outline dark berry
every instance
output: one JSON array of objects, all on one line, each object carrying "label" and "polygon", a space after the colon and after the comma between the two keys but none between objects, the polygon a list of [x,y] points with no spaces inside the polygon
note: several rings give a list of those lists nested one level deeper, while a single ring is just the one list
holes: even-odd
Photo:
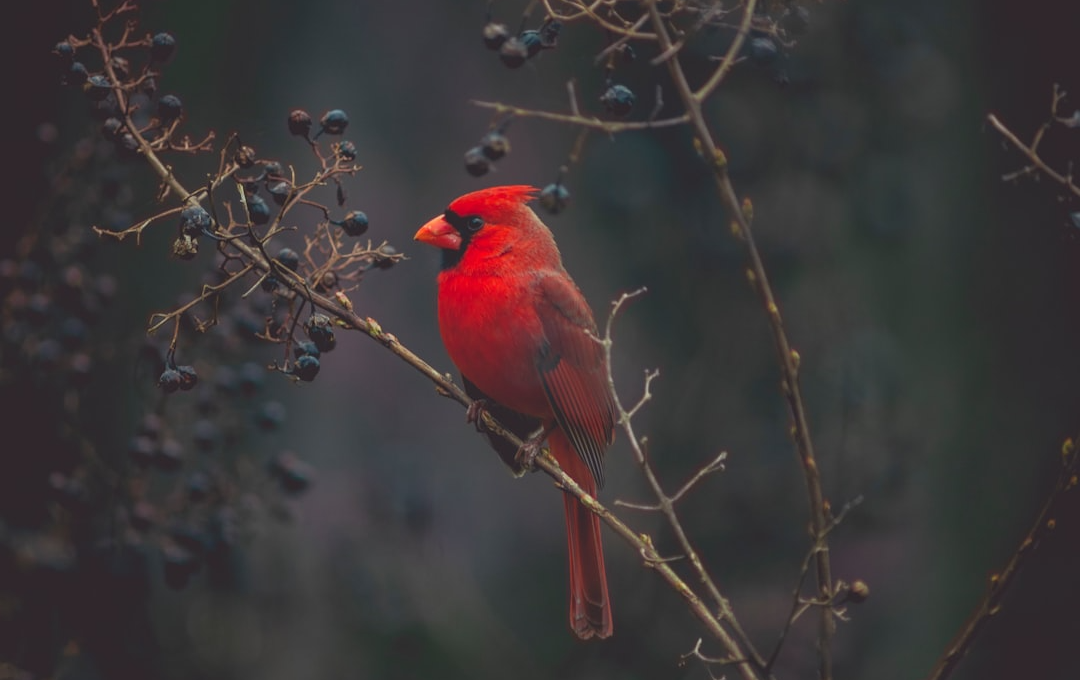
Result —
[{"label": "dark berry", "polygon": [[201,234],[208,234],[212,232],[212,219],[209,213],[203,207],[196,205],[185,207],[181,212],[180,217],[180,228],[182,233],[193,237],[197,237]]},{"label": "dark berry", "polygon": [[160,438],[164,427],[164,421],[161,416],[155,413],[148,413],[141,421],[137,430],[138,434],[146,436],[156,441]]},{"label": "dark berry", "polygon": [[194,367],[190,365],[178,365],[175,370],[183,377],[179,388],[185,391],[189,391],[195,387],[198,382],[198,376]]},{"label": "dark berry", "polygon": [[163,123],[168,124],[178,119],[181,115],[183,111],[183,106],[181,100],[176,96],[171,94],[163,96],[159,99],[157,107],[157,114]]},{"label": "dark berry", "polygon": [[320,352],[331,352],[336,346],[336,340],[331,323],[330,317],[324,314],[316,313],[311,316],[305,325],[305,329],[310,339],[316,346]]},{"label": "dark berry", "polygon": [[84,64],[76,61],[69,68],[65,79],[68,84],[75,85],[80,85],[88,82],[89,76],[88,70]]},{"label": "dark berry", "polygon": [[156,522],[156,509],[151,503],[144,501],[138,501],[132,507],[129,513],[129,520],[131,527],[139,531],[144,531],[153,527]]},{"label": "dark berry", "polygon": [[260,285],[263,292],[272,293],[276,292],[281,282],[273,275],[267,275],[262,278]]},{"label": "dark berry", "polygon": [[389,269],[397,262],[398,251],[392,246],[388,244],[384,244],[377,249],[378,258],[375,263],[375,266],[381,269]]},{"label": "dark berry", "polygon": [[150,465],[157,450],[157,445],[155,441],[149,437],[140,435],[132,438],[129,443],[128,452],[134,462],[140,465]]},{"label": "dark berry", "polygon": [[486,47],[491,50],[498,50],[511,36],[510,29],[504,24],[490,21],[484,25],[482,32],[483,41]]},{"label": "dark berry", "polygon": [[302,340],[295,343],[293,349],[295,359],[298,359],[303,356],[311,356],[317,358],[320,356],[320,352],[317,346],[312,342],[308,340]]},{"label": "dark berry", "polygon": [[25,308],[28,320],[36,325],[42,324],[47,320],[52,309],[52,299],[44,293],[35,293],[26,301]]},{"label": "dark berry", "polygon": [[116,99],[110,91],[101,101],[92,101],[90,109],[90,114],[96,119],[102,121],[110,117],[121,117],[123,114],[118,105]]},{"label": "dark berry", "polygon": [[93,361],[91,357],[83,351],[70,356],[68,364],[68,374],[72,384],[79,386],[83,386],[88,383],[93,367]]},{"label": "dark berry", "polygon": [[305,110],[297,109],[290,112],[288,119],[288,126],[289,132],[293,135],[308,138],[313,122],[309,113]]},{"label": "dark berry", "polygon": [[105,138],[114,141],[117,139],[120,133],[123,128],[123,124],[120,119],[113,117],[106,119],[102,126],[102,133]]},{"label": "dark berry", "polygon": [[87,96],[91,101],[100,102],[104,100],[111,94],[112,90],[111,86],[107,78],[102,75],[95,75],[89,77],[84,86],[84,90]]},{"label": "dark berry", "polygon": [[509,37],[499,48],[499,57],[503,64],[509,68],[514,69],[518,68],[524,64],[530,55],[528,47],[522,40],[516,37]]},{"label": "dark berry", "polygon": [[79,317],[68,317],[62,321],[59,330],[59,339],[63,346],[70,350],[78,349],[86,340],[88,332],[86,324]]},{"label": "dark berry", "polygon": [[184,459],[184,450],[179,441],[173,438],[166,438],[160,445],[152,462],[155,466],[164,471],[169,472],[176,471],[183,467]]},{"label": "dark berry", "polygon": [[1080,229],[1080,211],[1070,212],[1070,219],[1072,224],[1075,228]]},{"label": "dark berry", "polygon": [[152,77],[146,77],[141,84],[141,91],[148,97],[153,98],[157,91],[157,86],[156,79]]},{"label": "dark berry", "polygon": [[364,212],[356,210],[348,212],[339,224],[345,234],[355,237],[363,235],[368,229],[369,224],[368,218]]},{"label": "dark berry", "polygon": [[469,149],[464,155],[464,160],[465,168],[470,175],[477,177],[487,174],[491,168],[491,161],[484,152],[482,147],[477,146]]},{"label": "dark berry", "polygon": [[255,423],[258,428],[265,431],[274,431],[280,428],[285,421],[287,412],[285,407],[281,402],[275,401],[271,401],[262,405],[255,415]]},{"label": "dark berry", "polygon": [[544,46],[542,38],[538,30],[528,30],[521,33],[519,39],[526,48],[526,53],[528,58],[532,58],[542,50]]},{"label": "dark berry", "polygon": [[246,396],[252,396],[262,388],[266,373],[266,369],[262,366],[254,362],[247,362],[241,366],[238,385],[242,393]]},{"label": "dark berry", "polygon": [[341,159],[347,161],[352,161],[356,159],[357,155],[357,150],[355,144],[350,141],[343,141],[336,145],[336,152]]},{"label": "dark berry", "polygon": [[53,51],[65,64],[69,65],[74,62],[75,52],[74,48],[68,41],[63,41],[56,44]]},{"label": "dark berry", "polygon": [[220,430],[216,424],[211,420],[203,418],[197,421],[193,424],[192,440],[199,449],[205,452],[208,452],[214,449],[220,438]]},{"label": "dark berry", "polygon": [[274,202],[279,206],[283,205],[287,200],[291,192],[291,184],[285,180],[281,180],[270,184],[267,188],[267,191]]},{"label": "dark berry", "polygon": [[269,465],[269,471],[278,481],[284,491],[291,493],[298,493],[307,489],[310,485],[313,471],[310,465],[298,458],[293,452],[283,452],[274,458]]},{"label": "dark berry", "polygon": [[[190,521],[186,522],[178,521],[169,527],[169,537],[178,545],[190,551],[195,555],[202,555],[206,549],[208,537],[198,524]],[[213,489],[213,482],[205,472],[197,471],[191,474],[188,480],[189,497],[197,501],[206,498]]]},{"label": "dark berry", "polygon": [[[321,367],[316,348],[316,354],[304,354],[298,357],[294,363],[292,373],[302,381],[309,382],[315,379]],[[310,343],[314,347],[313,343]]]},{"label": "dark berry", "polygon": [[564,211],[568,205],[570,198],[570,193],[562,183],[553,183],[546,186],[541,192],[539,196],[539,200],[542,207],[551,214],[555,215]]},{"label": "dark berry", "polygon": [[490,160],[496,161],[504,157],[511,149],[510,143],[507,137],[502,133],[498,131],[490,131],[480,140],[480,144],[483,155]]},{"label": "dark berry", "polygon": [[177,391],[183,383],[184,379],[181,373],[175,369],[171,368],[166,368],[159,377],[158,382],[158,386],[166,393],[172,393]]},{"label": "dark berry", "polygon": [[119,148],[124,152],[128,154],[133,154],[138,151],[139,147],[138,141],[134,135],[128,132],[120,134],[116,141]]},{"label": "dark berry", "polygon": [[167,62],[174,55],[176,47],[176,38],[170,33],[164,31],[153,36],[151,40],[151,60],[155,62],[162,63]]},{"label": "dark berry", "polygon": [[315,285],[317,291],[324,293],[334,289],[337,286],[338,280],[337,274],[332,271],[326,271],[320,278]]},{"label": "dark berry", "polygon": [[234,162],[240,167],[246,169],[253,166],[257,158],[256,152],[252,147],[245,145],[241,145],[236,151],[233,156]]},{"label": "dark berry", "polygon": [[288,269],[294,272],[298,270],[300,262],[300,258],[296,251],[289,248],[282,248],[278,253],[275,259],[282,265]]},{"label": "dark berry", "polygon": [[284,177],[284,172],[283,167],[281,163],[277,161],[267,161],[264,166],[264,171],[267,177]]},{"label": "dark berry", "polygon": [[343,110],[335,109],[326,112],[320,120],[320,134],[324,132],[328,134],[335,135],[343,134],[348,125],[349,121],[347,114]]},{"label": "dark berry", "polygon": [[256,194],[253,194],[246,197],[248,214],[251,222],[256,225],[264,225],[268,223],[271,216],[269,207],[265,200]]},{"label": "dark berry", "polygon": [[54,472],[49,475],[48,482],[50,488],[56,499],[67,507],[74,508],[81,507],[86,499],[86,489],[82,482],[78,479],[70,478],[62,473],[58,472]]},{"label": "dark berry", "polygon": [[562,28],[562,23],[554,19],[548,19],[541,27],[539,31],[542,46],[546,49],[554,48],[557,44],[558,38]]},{"label": "dark berry", "polygon": [[619,55],[624,64],[631,64],[635,62],[637,58],[636,52],[632,46],[628,44],[623,44],[619,50]]},{"label": "dark berry", "polygon": [[618,117],[623,117],[629,114],[633,107],[635,100],[635,96],[629,88],[620,84],[609,86],[599,100],[609,114]]},{"label": "dark berry", "polygon": [[232,394],[236,392],[238,384],[238,378],[235,370],[228,366],[218,366],[214,373],[214,384],[217,390],[224,394]]},{"label": "dark berry", "polygon": [[751,40],[749,46],[749,51],[752,61],[762,66],[768,66],[774,63],[778,55],[778,48],[774,41],[767,37],[758,37]]}]

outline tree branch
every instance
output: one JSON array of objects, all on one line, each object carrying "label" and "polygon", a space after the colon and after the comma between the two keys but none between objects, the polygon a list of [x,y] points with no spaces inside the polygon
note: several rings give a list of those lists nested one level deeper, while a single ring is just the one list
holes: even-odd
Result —
[{"label": "tree branch", "polygon": [[[798,355],[791,349],[777,304],[751,230],[749,216],[740,205],[728,175],[726,159],[715,143],[701,111],[701,100],[690,86],[677,55],[665,62],[689,116],[700,150],[711,163],[719,196],[746,244],[757,288],[767,311],[782,374],[782,388],[792,420],[792,432],[802,465],[807,489],[813,544],[822,546],[816,553],[818,600],[829,601],[833,591],[829,553],[824,537],[828,521],[824,497],[798,378]],[[822,607],[819,640],[819,675],[822,680],[830,680],[832,676],[831,642],[834,626],[831,609]],[[654,0],[643,0],[646,4],[662,50],[668,50],[673,44]],[[744,10],[743,25],[747,25],[754,11],[756,0],[747,0]],[[741,44],[741,40],[737,37],[723,60],[733,59]],[[719,83],[724,62],[713,77]]]},{"label": "tree branch", "polygon": [[1031,527],[1000,572],[991,576],[985,594],[955,638],[936,663],[926,680],[944,680],[951,675],[965,655],[978,633],[1001,608],[1002,599],[1014,581],[1019,571],[1038,545],[1056,526],[1055,515],[1059,509],[1065,493],[1077,487],[1080,470],[1080,458],[1073,439],[1067,439],[1062,448],[1062,465],[1055,483]]}]

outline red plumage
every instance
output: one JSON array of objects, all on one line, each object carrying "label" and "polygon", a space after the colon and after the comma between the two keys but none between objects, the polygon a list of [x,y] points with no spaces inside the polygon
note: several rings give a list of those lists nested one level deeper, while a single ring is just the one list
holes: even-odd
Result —
[{"label": "red plumage", "polygon": [[[615,409],[608,389],[604,351],[595,338],[597,329],[590,307],[564,268],[551,232],[526,204],[538,191],[530,186],[504,186],[469,193],[453,201],[444,214],[429,221],[417,233],[415,239],[444,249],[444,267],[438,278],[438,311],[440,331],[449,355],[462,374],[471,397],[490,399],[496,416],[524,439],[541,425],[554,428],[548,438],[552,454],[569,476],[592,496],[603,483],[603,454],[614,438]],[[613,631],[598,517],[566,493],[565,504],[568,542],[571,628],[581,639],[608,637]],[[492,441],[502,458],[513,465],[513,454],[504,442]]]}]

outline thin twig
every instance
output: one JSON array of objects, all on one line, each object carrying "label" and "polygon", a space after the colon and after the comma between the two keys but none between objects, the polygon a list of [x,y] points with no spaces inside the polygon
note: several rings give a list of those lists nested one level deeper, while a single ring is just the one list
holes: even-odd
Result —
[{"label": "thin twig", "polygon": [[[767,311],[781,370],[783,391],[793,421],[792,432],[803,469],[807,488],[812,541],[816,545],[822,540],[828,523],[823,492],[798,379],[797,355],[792,350],[762,261],[753,238],[749,220],[738,200],[728,174],[726,159],[715,143],[701,110],[701,100],[723,78],[724,64],[697,93],[690,86],[677,55],[665,62],[688,115],[702,153],[710,160],[719,196],[745,241],[760,295]],[[830,680],[832,676],[831,641],[834,625],[831,610],[823,607],[818,641],[819,653],[818,669],[821,680]],[[824,547],[816,552],[816,568],[819,600],[826,601],[832,597],[832,579],[828,549]],[[652,25],[662,49],[667,51],[672,45],[664,20],[653,1],[647,3]],[[748,27],[756,4],[755,0],[747,0],[744,10],[743,26]],[[742,43],[737,35],[723,63],[733,59]]]},{"label": "thin twig", "polygon": [[988,122],[1008,141],[1018,150],[1028,158],[1032,165],[1048,177],[1063,186],[1075,196],[1080,198],[1080,187],[1074,183],[1071,174],[1063,175],[1045,163],[1037,152],[1037,145],[1042,135],[1038,135],[1030,146],[1023,142],[997,118],[995,114],[990,113],[987,117]]},{"label": "thin twig", "polygon": [[472,103],[477,106],[494,110],[497,115],[510,115],[521,118],[536,118],[564,124],[600,130],[612,134],[628,131],[655,129],[674,127],[685,124],[690,120],[688,115],[684,114],[676,117],[652,121],[609,121],[598,118],[571,114],[563,114],[545,111],[532,110],[502,103],[473,100]]},{"label": "thin twig", "polygon": [[1000,573],[991,576],[986,592],[955,638],[936,663],[926,680],[943,680],[951,675],[963,658],[983,626],[1000,611],[1002,600],[1021,568],[1041,541],[1055,528],[1056,522],[1054,516],[1059,509],[1065,492],[1077,487],[1080,470],[1080,458],[1073,439],[1067,439],[1062,449],[1062,465],[1057,479],[1034,522]]},{"label": "thin twig", "polygon": [[616,300],[606,322],[603,337],[598,339],[604,349],[606,356],[608,387],[618,413],[618,423],[626,434],[634,457],[658,501],[656,509],[663,513],[700,582],[704,585],[719,608],[721,620],[727,622],[739,640],[721,628],[715,634],[732,659],[743,659],[736,665],[744,678],[757,678],[760,669],[764,668],[764,660],[756,650],[739,623],[727,599],[722,596],[685,532],[674,506],[673,499],[665,493],[650,464],[645,449],[645,442],[637,436],[632,423],[632,415],[651,399],[650,385],[658,373],[654,371],[647,372],[642,396],[630,411],[623,406],[614,385],[611,350],[613,346],[612,331],[614,321],[623,306],[629,301],[645,292],[644,287],[632,292],[623,294]]}]

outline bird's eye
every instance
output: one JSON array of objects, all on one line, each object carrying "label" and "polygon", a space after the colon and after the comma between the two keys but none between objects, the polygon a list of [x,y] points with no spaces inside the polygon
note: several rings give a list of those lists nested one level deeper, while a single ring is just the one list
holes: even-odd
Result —
[{"label": "bird's eye", "polygon": [[477,232],[484,226],[484,222],[482,218],[478,216],[472,216],[467,219],[465,225],[467,230],[470,232]]}]

